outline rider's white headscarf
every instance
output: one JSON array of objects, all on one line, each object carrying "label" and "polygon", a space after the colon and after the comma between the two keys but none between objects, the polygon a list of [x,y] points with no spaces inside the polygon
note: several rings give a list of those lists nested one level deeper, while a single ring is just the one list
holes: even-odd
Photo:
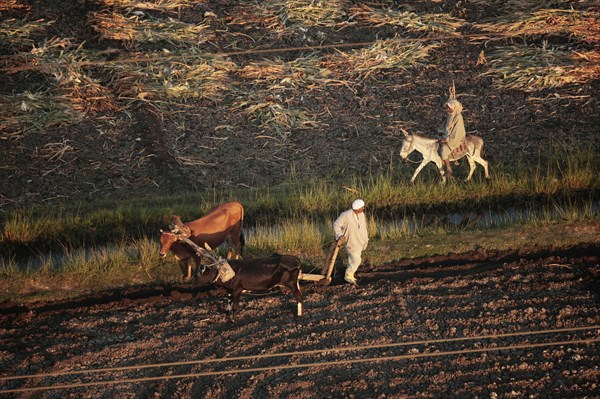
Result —
[{"label": "rider's white headscarf", "polygon": [[462,105],[459,101],[455,99],[450,99],[452,100],[447,101],[446,106],[451,108],[453,112],[452,113],[453,116],[456,113],[461,113],[463,109]]}]

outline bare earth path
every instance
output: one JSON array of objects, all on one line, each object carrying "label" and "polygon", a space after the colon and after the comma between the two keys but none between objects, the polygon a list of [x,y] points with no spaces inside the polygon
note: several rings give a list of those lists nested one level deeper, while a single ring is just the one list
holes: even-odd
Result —
[{"label": "bare earth path", "polygon": [[[142,398],[165,397],[232,398],[236,397],[279,398],[345,397],[450,398],[600,398],[600,276],[599,247],[584,245],[566,250],[523,253],[475,253],[406,261],[374,268],[364,265],[358,290],[337,281],[327,287],[305,283],[305,315],[299,319],[293,317],[294,305],[288,296],[275,293],[264,296],[244,295],[237,319],[233,323],[222,314],[224,299],[218,291],[186,287],[147,287],[59,304],[42,304],[30,308],[4,307],[0,335],[0,397],[47,397]],[[2,391],[52,385],[83,385],[88,386],[8,393]],[[4,377],[55,372],[59,374],[38,379],[8,380]],[[65,373],[95,370],[84,374]]]}]

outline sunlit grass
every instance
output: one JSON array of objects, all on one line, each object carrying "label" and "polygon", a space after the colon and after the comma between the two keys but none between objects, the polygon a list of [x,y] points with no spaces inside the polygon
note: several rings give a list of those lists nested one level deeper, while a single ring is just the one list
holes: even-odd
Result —
[{"label": "sunlit grass", "polygon": [[13,212],[4,224],[2,234],[3,241],[22,242],[30,242],[40,235],[44,229],[44,225],[43,221],[35,220],[35,221],[30,217],[22,212]]},{"label": "sunlit grass", "polygon": [[[158,229],[166,225],[171,215],[178,214],[185,221],[193,220],[206,212],[212,205],[233,200],[241,202],[246,207],[246,217],[255,222],[286,220],[304,215],[330,216],[348,207],[355,198],[363,198],[371,212],[423,212],[429,209],[439,210],[484,209],[492,205],[501,207],[507,204],[498,204],[498,197],[509,205],[526,206],[531,199],[540,198],[554,199],[559,202],[577,192],[594,192],[600,188],[597,177],[598,160],[589,149],[571,150],[565,155],[558,144],[554,154],[536,166],[520,165],[505,167],[498,165],[492,169],[492,179],[486,182],[480,169],[476,172],[472,181],[466,184],[456,177],[443,186],[435,173],[420,175],[413,185],[409,180],[410,170],[404,169],[384,173],[350,178],[344,186],[334,181],[290,182],[285,186],[226,193],[215,192],[192,195],[140,200],[115,205],[109,202],[91,207],[81,204],[59,207],[53,210],[41,209],[14,210],[6,214],[2,228],[0,245],[42,246],[65,245],[94,245],[106,242],[118,242],[124,238],[136,238],[158,234]],[[463,173],[459,167],[455,173]]]},{"label": "sunlit grass", "polygon": [[156,241],[146,238],[130,242],[124,241],[116,245],[104,246],[92,246],[85,248],[67,248],[47,254],[43,254],[24,263],[18,263],[13,259],[0,258],[0,286],[2,290],[0,301],[6,298],[14,300],[32,298],[36,300],[43,298],[50,299],[61,299],[73,297],[85,292],[92,292],[151,283],[176,282],[181,281],[177,264],[173,259],[163,260],[158,256],[158,246]]},{"label": "sunlit grass", "polygon": [[323,224],[308,219],[304,219],[299,221],[288,220],[282,221],[276,224],[259,226],[247,229],[248,233],[249,250],[257,253],[268,254],[275,252],[284,253],[293,253],[307,255],[313,255],[321,253],[326,230]]},{"label": "sunlit grass", "polygon": [[[380,265],[396,259],[414,258],[485,249],[490,250],[505,250],[527,246],[553,246],[557,247],[585,242],[598,242],[600,224],[598,207],[591,199],[581,202],[555,202],[543,207],[538,206],[491,213],[479,222],[472,225],[464,225],[448,219],[397,213],[382,219],[372,212],[367,212],[370,243],[364,257],[373,265]],[[172,255],[165,260],[158,257],[158,244],[155,238],[144,237],[133,241],[125,240],[113,245],[82,248],[66,248],[48,255],[41,254],[27,264],[18,263],[15,259],[0,258],[0,300],[7,298],[17,302],[53,298],[67,298],[88,292],[146,284],[180,281],[180,272]],[[332,223],[337,214],[333,214],[329,217],[284,219],[246,227],[248,244],[245,257],[267,256],[275,252],[300,256],[305,272],[318,273],[333,238]],[[344,249],[340,254],[343,263],[346,255]]]},{"label": "sunlit grass", "polygon": [[341,199],[337,188],[334,186],[325,182],[315,182],[296,188],[297,192],[294,197],[296,203],[295,207],[299,213],[306,213],[310,214],[314,212],[320,212],[325,209],[331,208],[332,205],[338,204],[343,200],[343,196]]},{"label": "sunlit grass", "polygon": [[388,241],[401,240],[414,235],[414,234],[418,233],[418,229],[411,225],[410,219],[395,220],[389,221],[378,221],[373,218],[373,225],[375,225],[375,234],[370,234],[382,241]]},{"label": "sunlit grass", "polygon": [[23,272],[23,268],[20,267],[14,257],[6,258],[0,257],[0,278],[14,279],[24,274]]}]

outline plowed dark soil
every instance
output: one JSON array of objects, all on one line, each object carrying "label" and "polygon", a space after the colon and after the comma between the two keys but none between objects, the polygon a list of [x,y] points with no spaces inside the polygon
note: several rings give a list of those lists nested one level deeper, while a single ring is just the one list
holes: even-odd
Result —
[{"label": "plowed dark soil", "polygon": [[[559,251],[475,253],[400,262],[375,268],[366,266],[359,272],[360,285],[357,289],[341,282],[338,275],[330,287],[304,282],[304,316],[297,318],[291,297],[276,292],[266,295],[245,294],[234,321],[223,314],[225,299],[218,290],[185,286],[142,288],[58,304],[38,304],[30,308],[4,307],[0,332],[2,377],[57,373],[43,378],[1,381],[0,390],[23,389],[3,397],[50,397],[139,398],[161,397],[246,398],[348,398],[600,398],[600,248],[586,245]],[[39,391],[25,391],[42,386],[49,387]]]}]

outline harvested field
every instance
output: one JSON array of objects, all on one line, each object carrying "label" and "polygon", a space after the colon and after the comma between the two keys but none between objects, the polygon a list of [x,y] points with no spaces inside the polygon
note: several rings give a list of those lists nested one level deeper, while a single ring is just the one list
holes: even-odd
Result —
[{"label": "harvested field", "polygon": [[443,104],[454,81],[468,132],[483,136],[490,165],[498,171],[517,163],[530,163],[548,157],[548,149],[599,148],[597,137],[599,121],[598,8],[593,1],[518,1],[482,3],[476,1],[378,2],[283,0],[261,4],[251,1],[232,2],[224,0],[186,1],[77,0],[26,2],[14,1],[2,7],[0,62],[1,170],[0,205],[8,208],[37,204],[52,204],[66,200],[115,199],[208,190],[259,189],[293,180],[327,179],[346,184],[349,177],[394,171],[400,180],[410,176],[410,169],[397,163],[402,128],[432,136],[444,119]]}]

